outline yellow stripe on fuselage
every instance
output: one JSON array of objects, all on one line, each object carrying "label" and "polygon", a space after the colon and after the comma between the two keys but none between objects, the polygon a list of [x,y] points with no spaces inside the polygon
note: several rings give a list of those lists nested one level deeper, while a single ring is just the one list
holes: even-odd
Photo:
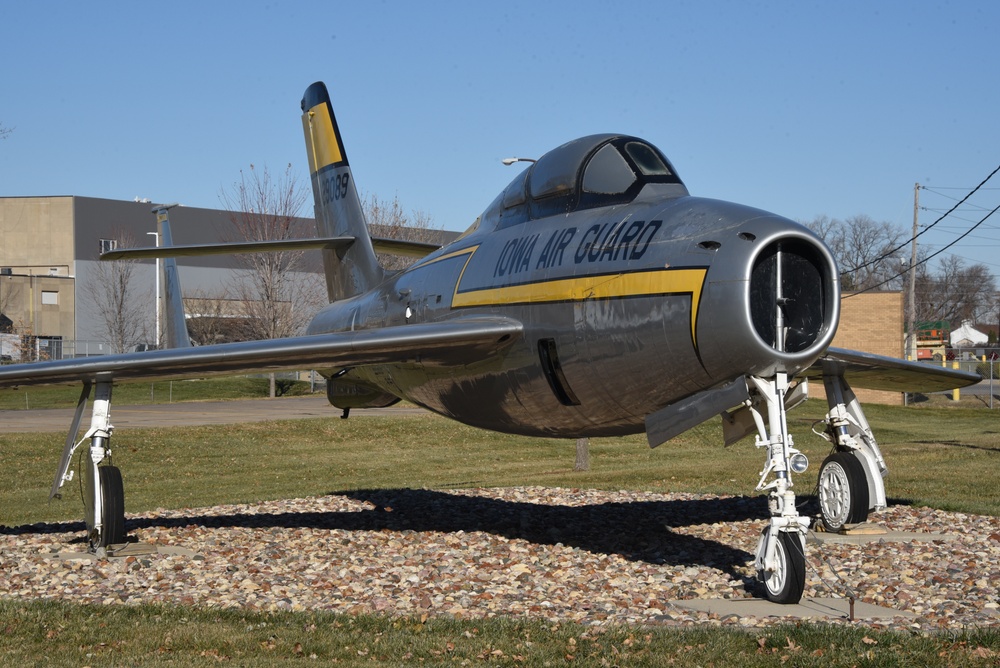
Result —
[{"label": "yellow stripe on fuselage", "polygon": [[337,138],[329,108],[326,103],[321,103],[308,110],[302,117],[303,127],[305,134],[311,173],[315,173],[327,166],[344,162],[343,151]]},{"label": "yellow stripe on fuselage", "polygon": [[452,301],[452,308],[500,305],[530,304],[660,295],[691,294],[691,331],[692,341],[696,348],[696,325],[699,302],[707,270],[703,268],[654,270],[611,275],[575,277],[508,286],[460,292],[458,284]]}]

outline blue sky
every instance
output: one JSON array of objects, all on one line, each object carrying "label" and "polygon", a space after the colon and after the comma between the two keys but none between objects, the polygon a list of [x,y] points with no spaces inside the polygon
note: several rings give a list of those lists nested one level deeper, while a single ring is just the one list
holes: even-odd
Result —
[{"label": "blue sky", "polygon": [[[587,2],[266,2],[236,2],[105,3],[13,2],[3,5],[0,123],[15,131],[0,144],[0,196],[71,195],[170,202],[218,209],[220,195],[251,163],[281,172],[289,162],[308,187],[299,113],[301,94],[312,81],[325,80],[331,92],[356,180],[363,190],[427,213],[437,227],[465,229],[516,173],[499,160],[513,155],[534,157],[576,136],[609,131],[640,135],[663,149],[694,194],[742,202],[800,220],[861,214],[911,227],[914,183],[925,185],[920,204],[944,210],[1000,164],[996,38],[1000,2]],[[987,263],[1000,276],[1000,213],[952,250],[966,259]],[[969,208],[961,218],[928,232],[920,241],[938,249],[985,214]],[[1000,190],[985,190],[972,203],[988,210],[1000,203]],[[921,211],[922,224],[937,218],[933,211]]]}]

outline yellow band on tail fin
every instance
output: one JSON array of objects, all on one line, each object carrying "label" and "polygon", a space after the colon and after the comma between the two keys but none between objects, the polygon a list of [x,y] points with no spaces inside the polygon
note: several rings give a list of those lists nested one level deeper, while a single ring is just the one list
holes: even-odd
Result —
[{"label": "yellow band on tail fin", "polygon": [[323,102],[314,106],[304,113],[302,117],[304,131],[307,141],[307,148],[310,171],[313,175],[329,165],[347,164],[345,154],[327,103]]}]

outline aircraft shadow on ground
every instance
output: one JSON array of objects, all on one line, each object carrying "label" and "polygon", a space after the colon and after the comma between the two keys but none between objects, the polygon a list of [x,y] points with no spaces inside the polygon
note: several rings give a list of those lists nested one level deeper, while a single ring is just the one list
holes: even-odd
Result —
[{"label": "aircraft shadow on ground", "polygon": [[[763,526],[768,516],[765,497],[738,497],[558,506],[495,499],[430,490],[392,489],[333,492],[337,495],[372,504],[375,508],[359,511],[303,512],[219,515],[188,515],[180,517],[126,519],[126,530],[131,533],[140,528],[202,526],[210,528],[303,528],[352,531],[483,532],[542,545],[562,544],[599,554],[616,554],[633,561],[672,566],[701,565],[718,568],[735,579],[747,581],[743,573],[736,571],[754,557],[751,553],[714,540],[687,535],[672,529],[701,524],[726,524],[747,520],[759,520]],[[32,524],[9,528],[0,526],[0,534],[38,534],[86,532],[82,522]]]}]

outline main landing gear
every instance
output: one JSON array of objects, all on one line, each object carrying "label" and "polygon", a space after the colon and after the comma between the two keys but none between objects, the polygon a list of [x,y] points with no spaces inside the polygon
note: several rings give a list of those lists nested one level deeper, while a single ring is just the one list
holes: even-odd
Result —
[{"label": "main landing gear", "polygon": [[113,428],[109,421],[112,386],[111,382],[97,382],[92,411],[91,426],[81,440],[75,441],[86,405],[95,383],[85,382],[78,403],[72,426],[66,441],[59,467],[50,492],[50,498],[61,498],[61,487],[74,478],[74,471],[70,469],[73,454],[85,441],[90,440],[89,450],[81,463],[83,482],[82,486],[88,542],[91,550],[102,554],[109,546],[125,542],[124,493],[121,471],[110,463],[110,439]]},{"label": "main landing gear", "polygon": [[823,360],[824,383],[829,409],[824,421],[826,427],[824,433],[816,432],[834,445],[834,451],[822,464],[819,475],[818,491],[821,519],[825,529],[830,532],[839,532],[847,525],[865,522],[870,511],[884,509],[887,505],[884,482],[888,470],[875,438],[856,397],[843,376],[842,368],[836,361]]}]

